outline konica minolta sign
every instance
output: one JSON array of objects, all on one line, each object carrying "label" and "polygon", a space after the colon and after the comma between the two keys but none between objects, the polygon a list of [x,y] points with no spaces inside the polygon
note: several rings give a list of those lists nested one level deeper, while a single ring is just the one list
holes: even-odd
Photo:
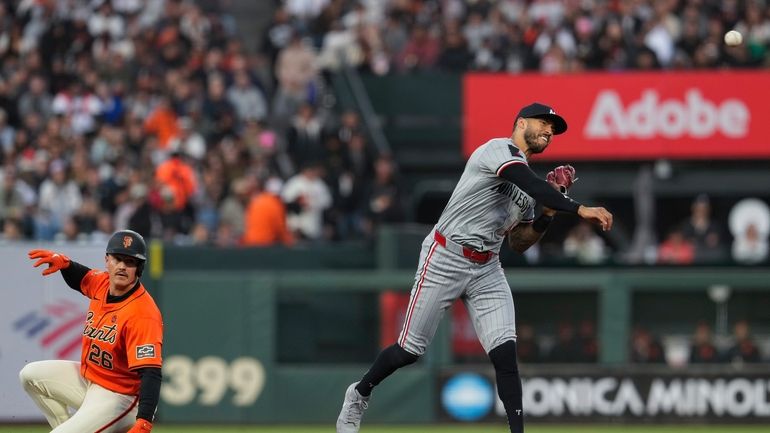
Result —
[{"label": "konica minolta sign", "polygon": [[[696,419],[707,421],[746,423],[767,421],[770,416],[770,372],[709,372],[673,371],[621,373],[580,371],[574,368],[564,373],[530,374],[523,377],[523,404],[526,418],[532,421],[564,422],[595,421],[613,419],[671,422],[692,422]],[[441,416],[444,420],[463,421],[484,421],[506,416],[502,404],[497,397],[493,372],[483,369],[458,370],[443,373],[439,385],[442,399],[439,403]],[[456,380],[457,377],[466,378],[473,374],[475,381]],[[491,393],[488,399],[478,399],[479,393]],[[494,402],[480,407],[477,402],[490,400]],[[462,398],[465,393],[474,394],[476,398]]]}]

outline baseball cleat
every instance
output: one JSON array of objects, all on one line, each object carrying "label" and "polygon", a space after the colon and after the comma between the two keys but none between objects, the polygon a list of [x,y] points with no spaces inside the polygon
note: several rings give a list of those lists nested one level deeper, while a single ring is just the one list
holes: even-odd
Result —
[{"label": "baseball cleat", "polygon": [[358,382],[355,382],[348,387],[346,391],[344,400],[340,414],[337,420],[336,427],[337,433],[358,433],[359,431],[364,409],[368,409],[368,402],[370,397],[363,397],[355,388]]}]

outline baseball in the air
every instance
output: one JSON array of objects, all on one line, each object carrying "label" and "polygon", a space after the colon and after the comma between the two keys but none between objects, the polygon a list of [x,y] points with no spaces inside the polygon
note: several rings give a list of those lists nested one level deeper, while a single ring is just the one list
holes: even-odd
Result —
[{"label": "baseball in the air", "polygon": [[742,44],[742,34],[735,30],[730,30],[724,35],[724,39],[725,43],[729,46],[736,46]]}]

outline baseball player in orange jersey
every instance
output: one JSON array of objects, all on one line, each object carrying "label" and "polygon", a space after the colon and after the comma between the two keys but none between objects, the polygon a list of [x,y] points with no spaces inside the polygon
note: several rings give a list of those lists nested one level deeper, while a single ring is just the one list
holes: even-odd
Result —
[{"label": "baseball player in orange jersey", "polygon": [[20,372],[21,385],[42,411],[55,433],[88,433],[92,432],[141,433],[151,432],[153,418],[159,399],[161,381],[162,317],[154,301],[139,280],[146,261],[146,245],[141,235],[129,229],[115,232],[108,242],[105,255],[106,271],[93,270],[69,259],[65,255],[46,250],[33,250],[28,253],[30,259],[37,259],[33,266],[48,265],[42,275],[48,275],[60,270],[66,284],[91,299],[84,326],[81,361],[51,360],[28,363]]},{"label": "baseball player in orange jersey", "polygon": [[[528,157],[545,151],[554,136],[567,131],[567,122],[549,106],[534,103],[522,108],[515,119],[513,134],[509,137],[491,139],[473,152],[457,185],[437,224],[424,240],[404,325],[397,342],[382,351],[362,379],[348,386],[336,425],[337,433],[357,433],[374,388],[398,369],[417,361],[432,340],[444,311],[457,299],[462,299],[473,321],[476,332],[494,367],[499,397],[505,409],[511,433],[524,432],[521,383],[516,358],[515,314],[512,293],[498,258],[499,251],[506,238],[510,247],[522,253],[539,240],[558,211],[576,214],[609,230],[613,220],[612,214],[602,207],[586,207],[569,198],[566,193],[575,179],[575,170],[570,166],[559,166],[542,180],[529,168]],[[542,214],[535,220],[535,206],[539,202],[543,207]]]}]

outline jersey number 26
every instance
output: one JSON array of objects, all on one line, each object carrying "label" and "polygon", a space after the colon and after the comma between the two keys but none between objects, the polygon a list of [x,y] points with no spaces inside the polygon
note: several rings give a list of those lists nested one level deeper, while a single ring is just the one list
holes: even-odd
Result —
[{"label": "jersey number 26", "polygon": [[113,358],[112,354],[106,350],[102,350],[98,345],[92,344],[89,350],[88,360],[93,363],[99,365],[105,369],[112,370],[113,366],[112,362]]}]

